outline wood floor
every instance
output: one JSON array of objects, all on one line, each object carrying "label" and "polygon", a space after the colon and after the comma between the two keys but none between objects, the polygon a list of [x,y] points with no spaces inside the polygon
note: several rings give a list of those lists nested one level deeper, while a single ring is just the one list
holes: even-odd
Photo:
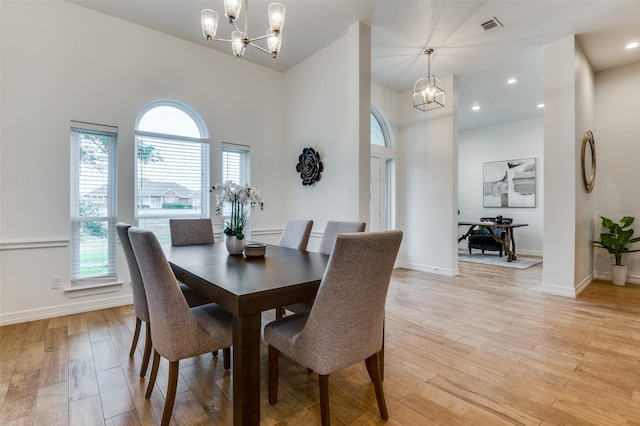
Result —
[{"label": "wood floor", "polygon": [[[542,266],[519,270],[460,263],[461,276],[451,278],[404,270],[395,270],[387,303],[385,375],[384,385],[389,413],[388,425],[608,425],[640,423],[640,286],[628,285],[622,288],[606,283],[594,283],[576,300],[539,293]],[[0,425],[119,425],[158,424],[162,413],[168,366],[164,361],[151,400],[143,399],[147,379],[139,379],[142,345],[132,360],[128,355],[134,324],[133,308],[128,306],[2,327],[0,331]],[[222,360],[208,354],[182,362],[172,425],[231,424],[231,374],[222,370]],[[282,358],[279,404],[268,405],[266,387],[266,348],[262,347],[262,423],[266,425],[319,425],[317,376]],[[330,395],[333,424],[371,425],[384,423],[378,416],[374,392],[363,363],[332,375]]]}]

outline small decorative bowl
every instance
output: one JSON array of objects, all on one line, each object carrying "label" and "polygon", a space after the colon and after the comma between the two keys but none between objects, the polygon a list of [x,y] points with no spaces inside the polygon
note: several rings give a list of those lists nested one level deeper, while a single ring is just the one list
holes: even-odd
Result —
[{"label": "small decorative bowl", "polygon": [[244,249],[244,253],[247,258],[255,258],[264,257],[266,252],[266,244],[260,243],[247,243]]}]

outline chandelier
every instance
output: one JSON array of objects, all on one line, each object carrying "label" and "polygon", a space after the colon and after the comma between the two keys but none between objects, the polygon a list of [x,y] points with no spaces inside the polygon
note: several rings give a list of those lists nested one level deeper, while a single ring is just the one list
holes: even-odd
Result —
[{"label": "chandelier", "polygon": [[430,62],[431,54],[435,51],[429,47],[424,52],[428,57],[427,77],[421,78],[414,83],[413,98],[413,106],[423,112],[443,107],[445,106],[445,87],[443,82],[431,74],[430,67]]},{"label": "chandelier", "polygon": [[[282,41],[282,30],[285,20],[286,9],[282,4],[276,3],[270,4],[268,8],[268,15],[269,27],[264,35],[258,37],[250,38],[248,32],[248,0],[224,0],[224,10],[225,16],[235,29],[231,34],[231,39],[215,38],[218,25],[218,13],[211,9],[203,9],[201,12],[201,23],[203,34],[207,41],[222,41],[231,43],[232,51],[237,58],[241,58],[244,54],[246,46],[250,45],[266,53],[270,54],[274,59],[279,53]],[[240,14],[244,2],[245,11],[244,18],[244,29],[241,31],[237,25],[236,21]],[[255,44],[256,41],[266,39],[267,48]]]}]

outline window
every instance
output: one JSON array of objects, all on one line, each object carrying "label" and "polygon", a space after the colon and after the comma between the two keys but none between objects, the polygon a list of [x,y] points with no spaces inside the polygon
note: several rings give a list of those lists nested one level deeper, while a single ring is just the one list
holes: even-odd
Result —
[{"label": "window", "polygon": [[395,186],[394,180],[395,172],[392,144],[392,136],[389,124],[381,110],[372,104],[370,116],[370,141],[371,145],[370,164],[371,179],[370,198],[370,230],[374,231],[394,228],[395,224],[394,214]]},{"label": "window", "polygon": [[161,100],[148,105],[139,116],[136,127],[136,195],[136,217],[138,226],[153,231],[161,243],[170,241],[169,218],[209,218],[209,152],[208,133],[200,116],[186,105],[175,101]]},{"label": "window", "polygon": [[[222,143],[222,182],[231,181],[240,185],[244,185],[250,183],[250,152],[248,146],[226,143]],[[229,218],[231,214],[231,210],[229,205],[225,205],[222,213],[223,221]],[[252,214],[249,208],[247,212],[247,218]],[[245,232],[249,237],[251,232]]]},{"label": "window", "polygon": [[223,182],[231,180],[238,184],[243,185],[250,183],[249,168],[249,146],[237,145],[224,143],[222,151],[222,174],[223,172],[222,181]]},{"label": "window", "polygon": [[371,144],[373,145],[385,147],[387,146],[385,133],[383,130],[383,128],[375,114],[372,111],[370,114],[370,132]]},{"label": "window", "polygon": [[101,281],[110,281],[116,279],[116,239],[115,230],[117,203],[116,167],[117,149],[117,128],[77,122],[71,122],[71,195],[70,217],[71,233],[71,280],[74,285],[83,283],[90,284]]}]

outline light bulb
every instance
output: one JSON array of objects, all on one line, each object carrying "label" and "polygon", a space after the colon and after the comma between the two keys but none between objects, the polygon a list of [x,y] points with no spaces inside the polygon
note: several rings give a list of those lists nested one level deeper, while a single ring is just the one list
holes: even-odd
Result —
[{"label": "light bulb", "polygon": [[218,14],[216,11],[209,9],[205,9],[201,11],[201,24],[203,35],[206,39],[208,41],[212,40],[215,36],[217,30],[218,22]]},{"label": "light bulb", "polygon": [[224,5],[225,15],[229,20],[229,22],[233,22],[239,17],[241,10],[242,6],[242,2],[239,0],[224,0]]},{"label": "light bulb", "polygon": [[286,8],[282,4],[278,3],[271,3],[268,8],[268,12],[269,28],[275,32],[279,32],[282,31],[284,25],[286,12]]}]

